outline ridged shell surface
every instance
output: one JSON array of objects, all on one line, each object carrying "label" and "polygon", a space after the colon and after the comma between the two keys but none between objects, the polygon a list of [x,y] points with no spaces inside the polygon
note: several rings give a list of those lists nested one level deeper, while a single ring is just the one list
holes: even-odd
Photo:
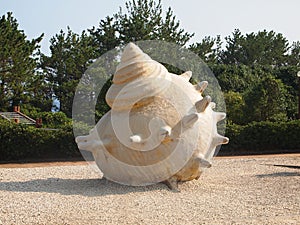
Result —
[{"label": "ridged shell surface", "polygon": [[106,100],[109,106],[114,110],[132,109],[132,104],[150,96],[155,96],[164,90],[169,86],[170,82],[170,76],[167,70],[164,66],[157,62],[151,59],[148,55],[144,53],[134,44],[130,43],[125,48],[121,58],[121,61],[117,68],[113,78],[113,84],[108,91],[106,96]]},{"label": "ridged shell surface", "polygon": [[113,83],[106,94],[106,100],[111,109],[97,124],[95,128],[86,136],[77,137],[76,141],[80,149],[91,151],[98,166],[106,178],[119,183],[130,185],[145,185],[165,181],[171,186],[181,181],[186,181],[198,178],[205,167],[209,168],[216,146],[228,142],[228,138],[220,136],[217,132],[216,123],[225,117],[224,113],[213,112],[210,96],[203,98],[202,94],[208,82],[201,82],[195,87],[189,82],[191,71],[180,75],[169,73],[163,65],[153,60],[134,44],[130,43],[125,48],[113,78]]}]

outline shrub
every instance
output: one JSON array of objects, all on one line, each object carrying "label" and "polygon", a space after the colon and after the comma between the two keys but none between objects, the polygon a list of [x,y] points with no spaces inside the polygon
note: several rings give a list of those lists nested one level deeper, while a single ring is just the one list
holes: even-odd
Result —
[{"label": "shrub", "polygon": [[[69,124],[60,129],[38,129],[32,126],[11,123],[0,119],[0,162],[15,161],[44,161],[58,159],[79,158],[81,155],[76,145],[71,124]],[[285,122],[253,122],[243,126],[235,124],[227,124],[226,134],[230,139],[229,145],[223,145],[219,155],[234,155],[257,154],[279,153],[290,152],[299,152],[300,146],[300,120]],[[76,124],[83,134],[88,132],[90,128],[83,124]]]},{"label": "shrub", "polygon": [[243,119],[248,119],[248,121],[271,121],[278,122],[283,120],[287,120],[286,109],[288,107],[287,102],[287,94],[288,96],[287,90],[284,84],[279,79],[275,79],[272,75],[268,74],[264,74],[265,77],[250,89],[244,93],[245,106],[244,109],[246,117]]},{"label": "shrub", "polygon": [[64,158],[64,159],[68,158],[79,157],[80,153],[76,145],[72,131],[69,126],[64,129],[38,129],[32,126],[11,123],[7,121],[0,120],[0,161],[15,161],[17,160],[26,161],[34,159],[35,160],[46,160]]},{"label": "shrub", "polygon": [[245,102],[243,97],[241,93],[230,91],[225,93],[224,92],[224,96],[226,104],[226,110],[227,118],[228,120],[238,124],[245,124],[245,117],[244,112]]},{"label": "shrub", "polygon": [[300,152],[300,140],[299,136],[300,132],[300,120],[293,120],[295,121],[283,122],[271,122],[267,121],[257,122],[253,122],[244,126],[233,124],[227,124],[226,136],[228,136],[230,140],[229,144],[222,146],[221,154],[251,154],[255,153],[259,154],[270,153],[293,152]]},{"label": "shrub", "polygon": [[43,126],[43,127],[48,128],[62,128],[72,123],[72,120],[66,116],[66,114],[62,112],[37,112],[33,114],[35,115],[31,115],[35,118],[42,118]]}]

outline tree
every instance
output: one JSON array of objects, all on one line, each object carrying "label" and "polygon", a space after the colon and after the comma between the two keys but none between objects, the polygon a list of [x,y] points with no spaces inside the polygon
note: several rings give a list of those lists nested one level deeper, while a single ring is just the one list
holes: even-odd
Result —
[{"label": "tree", "polygon": [[92,39],[84,31],[80,36],[71,31],[71,30],[68,26],[67,34],[62,30],[50,40],[51,45],[50,48],[51,52],[51,56],[43,55],[42,60],[42,66],[46,74],[49,81],[52,85],[54,95],[60,102],[60,108],[59,110],[65,113],[70,117],[72,113],[72,104],[75,92],[76,87],[81,77],[92,62],[95,57],[96,51],[92,44]]},{"label": "tree", "polygon": [[270,75],[266,75],[262,80],[258,82],[255,86],[244,94],[245,104],[245,113],[248,118],[248,122],[255,121],[263,121],[267,120],[272,121],[283,121],[287,119],[287,91],[285,86],[281,80],[277,79]]},{"label": "tree", "polygon": [[219,55],[221,51],[221,45],[222,43],[219,35],[217,38],[214,38],[207,36],[200,42],[191,44],[189,47],[189,51],[190,50],[197,54],[204,62],[208,63],[212,63],[214,64],[218,62],[219,60]]},{"label": "tree", "polygon": [[243,97],[241,93],[230,91],[224,94],[224,96],[226,104],[226,112],[228,120],[236,124],[245,124],[245,120],[244,119],[245,117],[244,112],[245,102]]},{"label": "tree", "polygon": [[287,115],[289,119],[296,119],[298,114],[298,86],[299,88],[298,78],[296,75],[299,70],[300,72],[300,67],[298,66],[282,66],[284,67],[274,68],[273,73],[277,79],[280,79],[284,84],[286,88],[288,93],[287,98],[288,107],[287,108]]},{"label": "tree", "polygon": [[[41,94],[40,91],[44,89],[43,76],[36,71],[39,53],[39,44],[42,40],[43,34],[35,39],[27,40],[23,30],[19,30],[17,21],[10,11],[6,16],[4,14],[0,20],[0,110],[9,110],[12,106],[17,105],[25,106],[31,104],[34,106],[40,107],[44,109],[49,108],[51,109],[51,97],[46,94]],[[39,83],[39,89],[35,85]]]},{"label": "tree", "polygon": [[[172,9],[169,7],[167,12],[166,13],[165,19],[161,19],[160,23],[157,24],[161,26],[159,26],[157,31],[156,38],[159,40],[176,43],[177,44],[183,46],[194,36],[194,33],[190,34],[190,33],[184,31],[184,29],[180,28],[180,23],[177,19],[176,21],[176,17],[173,13]],[[160,0],[158,5],[161,9],[161,4]],[[138,1],[142,2],[141,0]],[[149,3],[150,4],[151,0]]]},{"label": "tree", "polygon": [[228,64],[233,64],[256,65],[254,64],[263,65],[267,65],[278,66],[285,65],[287,60],[288,56],[287,56],[289,48],[287,39],[283,37],[283,35],[279,33],[277,34],[273,31],[269,31],[269,32],[265,30],[254,33],[254,32],[244,35],[241,34],[240,30],[237,29],[233,32],[232,37],[229,36],[224,39],[227,41],[226,49],[222,53],[221,57],[223,63]]},{"label": "tree", "polygon": [[94,46],[98,56],[100,56],[110,50],[120,45],[120,39],[118,38],[118,34],[117,25],[113,17],[108,16],[104,19],[100,20],[98,28],[93,27],[92,29],[88,29],[89,32],[92,38],[92,42]]},{"label": "tree", "polygon": [[265,73],[263,69],[258,66],[248,67],[250,66],[240,65],[231,65],[218,64],[214,64],[209,66],[218,80],[219,83],[222,88],[222,90],[227,92],[232,91],[242,93],[256,84],[256,82],[260,80],[261,78]]},{"label": "tree", "polygon": [[291,46],[289,58],[289,65],[296,66],[300,67],[300,41],[296,41],[298,42],[293,42]]},{"label": "tree", "polygon": [[176,19],[176,17],[170,7],[163,18],[163,12],[161,2],[160,0],[156,3],[154,0],[133,0],[125,3],[126,9],[124,13],[121,7],[120,11],[111,17],[107,17],[99,22],[99,27],[89,30],[94,39],[97,46],[101,48],[100,52],[111,49],[120,44],[126,44],[130,42],[134,42],[140,40],[161,40],[176,43],[183,46],[188,42],[193,35],[186,32],[180,28],[180,23]]},{"label": "tree", "polygon": [[[127,12],[123,13],[121,8],[118,13],[113,15],[112,17],[108,16],[100,21],[99,26],[88,30],[89,33],[84,32],[80,35],[73,33],[69,27],[67,33],[62,31],[50,40],[51,44],[50,48],[51,52],[51,56],[42,56],[42,66],[47,76],[47,78],[52,85],[54,95],[60,102],[60,110],[71,116],[72,103],[76,87],[82,75],[95,59],[112,49],[120,45],[125,44],[131,41],[159,39],[160,40],[173,41],[183,46],[192,36],[179,27],[179,22],[173,14],[172,10],[169,8],[164,19],[162,15],[162,6],[160,0],[157,4],[154,0],[148,0],[144,1],[140,0],[130,2],[126,2],[126,8]],[[116,58],[106,58],[115,56],[107,54],[105,61],[112,63]],[[111,71],[108,65],[104,65],[105,69]],[[99,109],[106,109],[106,107],[96,107]],[[101,112],[96,112],[100,115],[104,114]],[[101,99],[97,102],[103,102]],[[99,69],[100,73],[104,72]],[[108,88],[107,84],[104,88]],[[97,68],[93,68],[91,71]]]},{"label": "tree", "polygon": [[222,51],[220,56],[221,58],[222,63],[227,64],[237,64],[242,62],[243,61],[243,57],[241,49],[242,49],[242,43],[244,38],[239,29],[235,29],[233,33],[232,32],[232,37],[228,36],[229,37],[225,37],[226,42],[226,49]]}]

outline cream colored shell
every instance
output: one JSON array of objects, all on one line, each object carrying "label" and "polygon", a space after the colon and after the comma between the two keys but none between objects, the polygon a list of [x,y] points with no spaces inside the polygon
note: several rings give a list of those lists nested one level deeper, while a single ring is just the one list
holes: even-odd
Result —
[{"label": "cream colored shell", "polygon": [[210,167],[212,159],[216,146],[228,142],[228,138],[221,136],[217,133],[216,123],[225,118],[226,114],[213,111],[213,104],[209,95],[203,98],[201,94],[208,84],[204,81],[193,87],[189,80],[193,74],[189,71],[181,75],[170,74],[163,65],[153,60],[134,44],[130,43],[124,49],[120,63],[115,72],[112,85],[107,92],[106,100],[112,110],[103,116],[89,135],[75,138],[79,149],[91,151],[99,168],[107,179],[127,185],[145,185],[164,181],[172,188],[177,188],[177,183],[198,178],[205,167]]}]

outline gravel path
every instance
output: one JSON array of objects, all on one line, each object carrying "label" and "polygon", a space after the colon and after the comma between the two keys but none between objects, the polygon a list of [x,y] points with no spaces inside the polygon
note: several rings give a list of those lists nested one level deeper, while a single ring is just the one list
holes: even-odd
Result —
[{"label": "gravel path", "polygon": [[103,179],[101,180],[91,167],[84,164],[79,164],[39,167],[27,168],[0,168],[0,224],[273,224],[300,224],[300,170],[266,165],[271,164],[300,165],[300,155],[269,157],[215,158],[213,167],[207,170],[198,181],[188,182],[180,186],[181,193],[171,192],[163,183],[146,187],[129,187],[116,184]]}]

